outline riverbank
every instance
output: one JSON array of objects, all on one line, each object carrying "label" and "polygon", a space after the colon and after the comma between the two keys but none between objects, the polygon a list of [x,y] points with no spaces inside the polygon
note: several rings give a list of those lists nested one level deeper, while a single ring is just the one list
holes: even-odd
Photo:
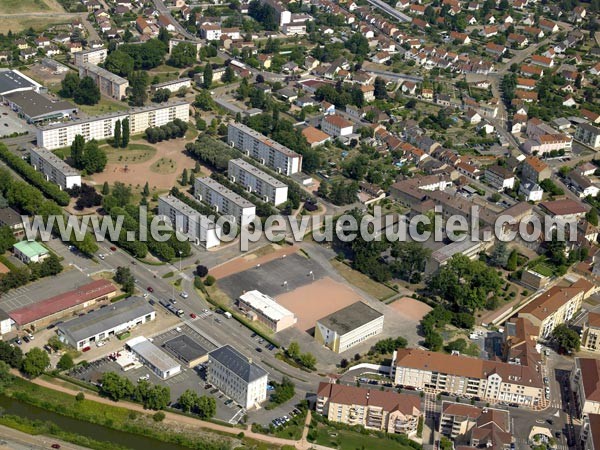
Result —
[{"label": "riverbank", "polygon": [[77,401],[74,397],[83,390],[75,386],[69,386],[67,382],[40,378],[28,381],[17,375],[14,383],[5,389],[6,394],[19,400],[60,414],[104,426],[109,428],[191,448],[200,448],[208,450],[219,448],[225,443],[232,448],[242,445],[258,445],[262,449],[278,449],[283,447],[290,448],[307,449],[311,446],[305,441],[295,441],[254,433],[248,429],[244,430],[214,423],[166,411],[164,420],[156,423],[150,413],[139,404],[123,401],[117,403],[90,392],[85,392],[85,400]]}]

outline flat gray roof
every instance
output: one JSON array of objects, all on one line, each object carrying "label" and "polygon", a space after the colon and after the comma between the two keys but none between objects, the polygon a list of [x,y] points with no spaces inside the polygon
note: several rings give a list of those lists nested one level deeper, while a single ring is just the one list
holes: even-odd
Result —
[{"label": "flat gray roof", "polygon": [[181,366],[176,361],[162,350],[147,339],[134,338],[135,343],[130,344],[130,348],[139,355],[148,363],[163,372],[167,372]]},{"label": "flat gray roof", "polygon": [[200,183],[205,185],[210,189],[218,193],[232,202],[242,208],[248,208],[256,206],[248,200],[209,177],[205,177],[203,178],[196,178]]},{"label": "flat gray roof", "polygon": [[84,69],[110,81],[117,84],[128,84],[128,80],[121,77],[103,68],[93,64],[89,63],[82,63],[79,67]]},{"label": "flat gray roof", "polygon": [[229,345],[226,345],[209,353],[209,357],[217,361],[229,369],[246,382],[249,383],[269,374],[266,371],[251,361]]},{"label": "flat gray roof", "polygon": [[35,153],[46,162],[51,165],[58,170],[65,176],[75,176],[80,175],[79,171],[69,165],[49,150],[45,148],[41,147],[32,147],[30,150],[31,153]]},{"label": "flat gray roof", "polygon": [[71,113],[73,111],[78,109],[75,105],[63,100],[53,101],[45,96],[32,90],[26,91],[19,91],[4,95],[5,98],[19,106],[23,113],[30,118],[34,119],[63,112]]},{"label": "flat gray roof", "polygon": [[167,204],[181,214],[186,216],[195,220],[204,227],[208,229],[215,229],[215,222],[207,216],[201,214],[196,210],[180,200],[176,197],[169,194],[164,195],[159,197],[159,202],[161,201]]},{"label": "flat gray roof", "polygon": [[251,136],[257,140],[261,141],[266,145],[283,154],[289,157],[300,157],[300,155],[287,147],[271,139],[264,135],[249,127],[244,124],[237,122],[232,122],[227,126],[239,129],[244,133]]},{"label": "flat gray roof", "polygon": [[114,303],[59,325],[58,328],[60,332],[68,337],[74,342],[78,342],[106,331],[114,328],[119,325],[144,316],[153,312],[153,308],[144,298],[138,297],[131,297]]},{"label": "flat gray roof", "polygon": [[163,346],[179,357],[179,358],[188,363],[201,357],[208,354],[208,350],[206,349],[186,334],[182,334],[164,343]]},{"label": "flat gray roof", "polygon": [[0,222],[8,226],[13,226],[24,223],[20,214],[12,208],[7,207],[5,208],[0,208]]},{"label": "flat gray roof", "polygon": [[343,335],[372,321],[384,315],[366,304],[365,302],[359,301],[348,306],[318,320],[319,323],[341,335]]},{"label": "flat gray roof", "polygon": [[33,89],[37,86],[32,83],[27,79],[22,76],[17,71],[11,70],[4,70],[0,72],[0,95],[4,94],[3,93],[12,91],[16,89],[29,88]]},{"label": "flat gray roof", "polygon": [[257,178],[271,186],[275,188],[281,188],[286,187],[286,184],[283,182],[263,171],[259,169],[255,166],[240,158],[229,160],[229,166],[234,165],[248,172]]}]

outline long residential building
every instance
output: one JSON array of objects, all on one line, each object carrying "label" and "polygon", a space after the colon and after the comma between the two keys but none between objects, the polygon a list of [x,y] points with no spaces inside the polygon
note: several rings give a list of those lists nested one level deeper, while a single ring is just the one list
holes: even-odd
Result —
[{"label": "long residential building", "polygon": [[274,332],[278,332],[295,324],[298,320],[293,313],[278,303],[272,298],[256,290],[252,290],[241,295],[238,300],[238,305],[250,318],[259,322],[265,325]]},{"label": "long residential building", "polygon": [[549,338],[553,330],[559,325],[568,321],[581,309],[582,301],[590,295],[594,289],[593,284],[582,278],[581,278],[570,286],[566,287],[562,286],[554,286],[529,303],[519,311],[518,317],[526,318],[535,326],[539,328],[541,338],[545,339]]},{"label": "long residential building", "polygon": [[209,177],[203,178],[196,178],[194,186],[194,194],[197,199],[215,208],[216,212],[221,215],[228,216],[233,216],[242,227],[246,226],[252,222],[256,215],[256,208],[254,204]]},{"label": "long residential building", "polygon": [[175,197],[169,194],[159,197],[158,202],[158,212],[160,216],[164,216],[169,218],[173,227],[176,231],[188,236],[196,245],[203,245],[208,249],[220,245],[221,227],[210,218],[200,213]]},{"label": "long residential building", "polygon": [[316,411],[326,417],[331,422],[343,423],[351,426],[358,425],[368,429],[382,431],[389,433],[399,433],[411,436],[416,434],[419,420],[422,415],[421,402],[418,397],[411,395],[360,387],[320,382],[317,392]]},{"label": "long residential building", "polygon": [[247,409],[251,409],[257,407],[267,399],[267,391],[268,373],[262,368],[229,345],[226,345],[210,352],[207,367],[207,381],[217,387],[226,395],[234,400],[243,407]]},{"label": "long residential building", "polygon": [[80,66],[87,63],[91,64],[96,65],[104,63],[107,57],[108,53],[107,49],[103,48],[98,48],[96,49],[91,49],[78,52],[74,54],[74,61],[76,66]]},{"label": "long residential building", "polygon": [[86,76],[92,78],[99,89],[101,94],[118,100],[121,100],[126,97],[129,84],[128,80],[121,77],[109,71],[90,62],[85,62],[78,66],[80,79]]},{"label": "long residential building", "polygon": [[238,148],[261,163],[281,173],[289,176],[302,170],[302,156],[245,125],[240,123],[230,123],[228,126],[228,141],[232,147]]},{"label": "long residential building", "polygon": [[110,113],[104,115],[94,116],[85,119],[53,124],[37,128],[37,145],[51,150],[70,146],[77,135],[82,135],[86,142],[93,139],[102,140],[113,138],[115,123],[129,118],[130,135],[142,133],[149,127],[156,127],[161,126],[178,118],[186,122],[189,122],[189,104],[184,101],[175,102],[134,108],[127,111]]},{"label": "long residential building", "polygon": [[535,407],[543,401],[543,386],[541,371],[541,359],[523,360],[520,364],[473,358],[460,355],[449,355],[417,349],[399,349],[394,356],[392,363],[393,378],[396,385],[425,389],[436,394],[446,392],[457,396],[478,397],[489,403],[510,402],[529,407]]},{"label": "long residential building", "polygon": [[285,183],[262,171],[242,158],[229,160],[228,167],[228,176],[232,181],[245,187],[248,191],[261,197],[263,201],[274,204],[276,206],[287,201],[288,187]]},{"label": "long residential building", "polygon": [[56,184],[62,189],[69,189],[75,186],[81,186],[81,176],[79,172],[46,148],[36,147],[30,148],[30,163],[35,169],[43,174],[47,180]]},{"label": "long residential building", "polygon": [[578,409],[579,418],[591,414],[600,414],[600,360],[591,358],[575,358],[575,364],[571,374],[570,384],[576,400],[576,406]]}]

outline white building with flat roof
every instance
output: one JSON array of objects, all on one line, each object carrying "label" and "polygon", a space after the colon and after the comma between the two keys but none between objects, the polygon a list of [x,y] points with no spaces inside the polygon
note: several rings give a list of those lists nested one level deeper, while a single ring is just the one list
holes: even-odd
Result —
[{"label": "white building with flat roof", "polygon": [[96,48],[98,49],[93,49],[81,51],[74,54],[74,61],[76,66],[80,66],[87,63],[95,65],[101,64],[105,62],[108,53],[106,48]]},{"label": "white building with flat roof", "polygon": [[234,122],[228,125],[228,143],[233,147],[240,149],[249,156],[253,158],[276,171],[289,176],[302,170],[302,156],[286,147],[243,124]]},{"label": "white building with flat roof", "polygon": [[50,181],[56,184],[62,189],[69,189],[75,186],[81,185],[81,175],[77,170],[70,166],[56,155],[47,149],[39,147],[32,147],[30,150],[30,162],[33,167],[44,175],[47,181]]},{"label": "white building with flat roof", "polygon": [[163,380],[173,377],[181,372],[181,366],[170,356],[143,336],[139,336],[126,342],[126,348],[128,348],[136,355],[139,360]]},{"label": "white building with flat roof", "polygon": [[246,357],[229,345],[226,345],[210,352],[207,367],[207,381],[218,388],[225,394],[246,409],[256,408],[267,399],[267,392],[268,372]]},{"label": "white building with flat roof", "polygon": [[242,159],[231,159],[228,164],[228,176],[230,180],[243,186],[250,192],[262,198],[263,201],[274,204],[276,206],[287,201],[288,191],[288,187],[285,183],[270,175],[262,171],[253,165]]},{"label": "white building with flat roof", "polygon": [[189,122],[189,104],[183,101],[133,108],[127,111],[118,112],[95,116],[84,119],[58,123],[37,127],[37,145],[51,150],[70,146],[77,135],[82,135],[87,142],[93,139],[100,140],[111,139],[114,134],[115,122],[129,118],[131,135],[143,133],[149,127],[156,127],[161,126],[177,118]]},{"label": "white building with flat roof", "polygon": [[172,93],[176,93],[182,88],[187,88],[185,89],[191,88],[191,78],[181,78],[154,84],[151,87],[152,93],[160,89],[167,89]]},{"label": "white building with flat roof", "polygon": [[229,215],[234,217],[241,226],[246,226],[252,222],[256,215],[256,208],[254,204],[209,177],[203,178],[196,178],[194,186],[194,194],[197,199],[215,208],[217,213],[225,216]]},{"label": "white building with flat roof", "polygon": [[296,323],[297,319],[293,313],[278,303],[272,298],[256,290],[252,290],[241,295],[238,300],[238,306],[252,319],[262,323],[275,332],[288,328]]},{"label": "white building with flat roof", "polygon": [[158,202],[158,212],[160,216],[168,217],[176,231],[188,236],[196,245],[203,245],[208,249],[220,245],[221,227],[208,217],[200,213],[177,198],[169,194],[159,197]]}]

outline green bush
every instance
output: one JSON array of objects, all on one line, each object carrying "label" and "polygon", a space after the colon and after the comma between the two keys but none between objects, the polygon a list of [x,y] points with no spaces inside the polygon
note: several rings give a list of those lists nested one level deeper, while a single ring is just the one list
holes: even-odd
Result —
[{"label": "green bush", "polygon": [[213,286],[216,281],[216,280],[212,275],[208,275],[204,281],[204,285],[207,286]]},{"label": "green bush", "polygon": [[155,422],[161,422],[164,420],[166,416],[164,412],[160,411],[157,411],[152,417]]}]

